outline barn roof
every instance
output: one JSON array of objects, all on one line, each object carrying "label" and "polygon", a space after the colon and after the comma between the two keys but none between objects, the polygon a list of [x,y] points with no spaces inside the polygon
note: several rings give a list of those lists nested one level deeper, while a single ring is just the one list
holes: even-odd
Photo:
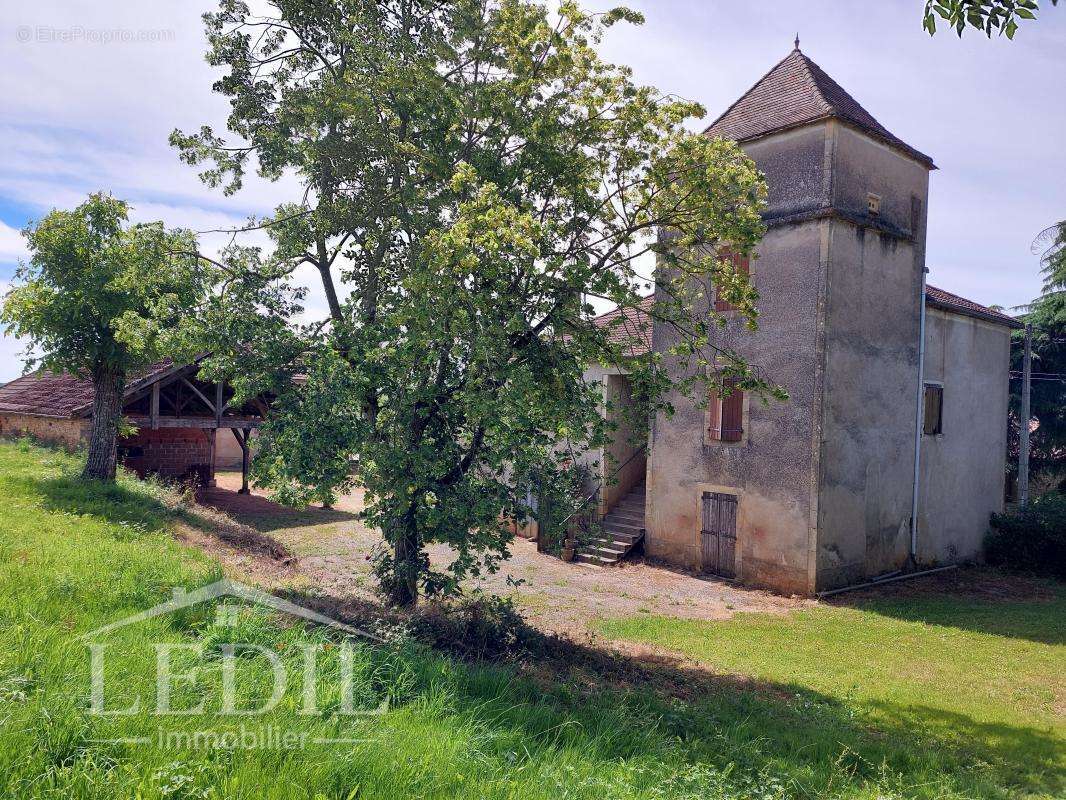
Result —
[{"label": "barn roof", "polygon": [[931,169],[936,169],[932,159],[904,142],[885,128],[845,90],[797,47],[774,67],[705,130],[711,136],[742,142],[814,122],[834,118],[849,124],[907,155]]},{"label": "barn roof", "polygon": [[[14,413],[55,418],[69,418],[85,416],[90,412],[93,399],[92,381],[88,377],[40,370],[16,379],[0,387],[0,413]],[[128,380],[125,392],[126,397],[176,369],[181,369],[183,365],[175,365],[171,359],[165,359],[151,365]]]}]

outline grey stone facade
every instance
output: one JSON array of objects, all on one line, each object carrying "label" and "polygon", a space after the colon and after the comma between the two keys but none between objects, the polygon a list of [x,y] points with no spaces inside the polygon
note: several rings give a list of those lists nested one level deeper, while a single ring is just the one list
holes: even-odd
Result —
[{"label": "grey stone facade", "polygon": [[[740,580],[789,592],[809,593],[847,585],[910,565],[921,310],[930,160],[878,127],[854,123],[867,117],[831,114],[761,133],[740,143],[768,179],[767,231],[750,274],[760,294],[759,330],[752,334],[733,322],[721,332],[719,344],[734,348],[790,393],[790,401],[765,406],[747,397],[741,442],[709,440],[705,412],[687,397],[671,397],[675,415],[658,414],[651,427],[647,478],[646,553],[654,559],[701,570],[701,497],[705,491],[732,494],[737,497],[736,572]],[[984,308],[984,320],[944,308],[928,309],[926,381],[944,385],[944,432],[923,438],[916,565],[931,565],[979,558],[989,513],[1002,508],[1011,319]],[[664,353],[673,342],[666,325],[653,325],[652,349]],[[774,70],[804,68],[811,63],[795,52]],[[853,102],[834,82],[828,90]],[[729,128],[731,109],[716,125]],[[832,80],[817,70],[822,85]]]}]

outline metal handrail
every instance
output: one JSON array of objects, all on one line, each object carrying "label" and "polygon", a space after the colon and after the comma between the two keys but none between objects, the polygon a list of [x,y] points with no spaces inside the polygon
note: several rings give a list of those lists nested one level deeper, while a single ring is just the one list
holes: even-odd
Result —
[{"label": "metal handrail", "polygon": [[578,504],[576,508],[559,523],[560,528],[564,526],[580,511],[599,494],[605,482],[613,478],[634,459],[639,455],[646,452],[647,448],[647,444],[643,444],[628,458],[620,465],[605,479],[598,481],[595,488],[591,494]]}]

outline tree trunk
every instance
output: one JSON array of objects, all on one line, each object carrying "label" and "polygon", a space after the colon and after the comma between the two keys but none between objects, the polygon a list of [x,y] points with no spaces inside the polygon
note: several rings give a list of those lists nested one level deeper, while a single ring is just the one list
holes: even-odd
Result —
[{"label": "tree trunk", "polygon": [[390,601],[393,606],[406,608],[416,606],[418,597],[419,546],[414,514],[408,514],[404,521],[404,525],[394,544],[394,573]]},{"label": "tree trunk", "polygon": [[82,478],[113,482],[116,475],[118,426],[120,418],[125,385],[125,377],[123,372],[100,367],[93,372],[94,395],[88,455]]}]

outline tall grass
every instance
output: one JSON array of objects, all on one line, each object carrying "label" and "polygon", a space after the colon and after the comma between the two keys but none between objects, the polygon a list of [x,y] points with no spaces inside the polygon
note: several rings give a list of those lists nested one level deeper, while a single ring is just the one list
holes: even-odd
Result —
[{"label": "tall grass", "polygon": [[[220,674],[219,644],[236,640],[268,647],[294,668],[305,643],[341,644],[335,635],[255,610],[244,610],[223,626],[212,607],[161,617],[120,629],[107,638],[107,703],[116,709],[141,697],[143,710],[133,715],[101,717],[89,709],[89,653],[80,635],[168,598],[174,586],[193,588],[219,577],[218,565],[170,537],[171,500],[164,489],[123,478],[115,488],[81,484],[71,457],[22,444],[0,444],[0,796],[84,798],[608,798],[999,798],[1054,795],[1060,787],[1045,761],[1019,770],[992,741],[970,744],[896,720],[890,710],[875,718],[827,693],[785,681],[716,678],[667,667],[646,680],[573,666],[471,664],[446,657],[400,635],[385,643],[357,642],[354,674],[358,702],[369,710],[388,700],[386,713],[354,718],[338,713],[328,678],[336,666],[325,659],[321,716],[300,715],[300,686],[290,686],[278,708],[253,723],[320,737],[361,741],[286,749],[211,749],[114,742],[166,730],[191,732],[217,723],[213,716],[156,717],[152,713],[155,642],[195,644],[204,647],[198,680],[177,690],[174,706],[217,708]],[[249,703],[269,691],[267,665],[250,658],[240,674],[240,696]]]}]

